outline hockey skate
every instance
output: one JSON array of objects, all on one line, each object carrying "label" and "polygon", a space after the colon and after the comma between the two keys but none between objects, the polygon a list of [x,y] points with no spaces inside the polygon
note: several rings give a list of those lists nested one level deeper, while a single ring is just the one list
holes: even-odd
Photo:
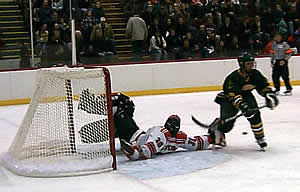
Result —
[{"label": "hockey skate", "polygon": [[287,96],[293,95],[292,94],[292,90],[291,89],[289,90],[284,91],[284,95]]},{"label": "hockey skate", "polygon": [[225,136],[226,135],[218,130],[217,129],[218,124],[220,123],[220,120],[221,119],[217,118],[210,124],[209,128],[210,127],[208,131],[208,133],[212,139],[213,141],[213,146],[214,150],[216,147],[215,145],[222,147],[225,147],[227,145],[225,137]]},{"label": "hockey skate", "polygon": [[278,96],[280,94],[280,90],[276,90],[275,89],[274,94]]},{"label": "hockey skate", "polygon": [[266,143],[264,138],[260,138],[262,139],[257,139],[257,142],[260,147],[260,151],[265,151],[265,147],[267,147],[267,143]]}]

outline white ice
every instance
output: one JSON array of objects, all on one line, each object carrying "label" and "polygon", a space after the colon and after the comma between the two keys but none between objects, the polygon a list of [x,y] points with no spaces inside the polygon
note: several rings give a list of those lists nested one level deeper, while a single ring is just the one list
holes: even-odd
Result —
[{"label": "white ice", "polygon": [[[229,155],[230,159],[215,166],[188,173],[171,176],[140,180],[123,173],[119,170],[84,176],[53,178],[33,178],[18,176],[0,167],[0,192],[22,192],[26,191],[35,192],[63,192],[70,191],[79,192],[128,191],[132,192],[136,191],[141,192],[152,191],[159,192],[178,191],[215,192],[219,191],[228,192],[300,192],[300,87],[295,85],[292,96],[279,96],[280,104],[275,110],[261,109],[265,130],[266,139],[269,145],[266,152],[259,152],[248,123],[243,117],[238,119],[233,130],[227,136],[228,146],[217,153]],[[213,101],[217,92],[200,92],[196,93],[152,96],[133,97],[136,106],[135,117],[138,124],[143,130],[155,125],[162,125],[168,116],[172,114],[178,114],[182,120],[182,130],[189,135],[205,134],[206,130],[195,125],[191,119],[191,113],[199,119],[209,123],[219,114],[218,107]],[[28,105],[0,107],[0,153],[7,150],[13,139],[27,109]],[[259,103],[264,105],[264,99],[256,94]],[[185,156],[192,156],[193,152],[186,152]],[[209,153],[199,153],[199,155],[212,155]],[[164,157],[166,161],[174,156]],[[242,132],[249,132],[244,136]],[[158,164],[156,169],[161,169]]]}]

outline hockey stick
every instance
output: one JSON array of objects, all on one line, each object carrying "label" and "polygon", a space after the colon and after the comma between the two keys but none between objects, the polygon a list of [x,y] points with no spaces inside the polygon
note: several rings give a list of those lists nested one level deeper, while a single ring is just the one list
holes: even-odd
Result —
[{"label": "hockey stick", "polygon": [[[247,113],[243,112],[245,113],[240,113],[228,118],[222,120],[218,118],[216,119],[210,124],[209,125],[201,122],[198,120],[192,115],[192,118],[193,122],[201,127],[209,129],[214,129],[214,127],[216,127],[219,123],[224,124],[237,119],[238,118],[245,115]],[[263,105],[257,108],[253,109],[253,111],[258,111],[260,109],[267,107],[267,105]]]}]

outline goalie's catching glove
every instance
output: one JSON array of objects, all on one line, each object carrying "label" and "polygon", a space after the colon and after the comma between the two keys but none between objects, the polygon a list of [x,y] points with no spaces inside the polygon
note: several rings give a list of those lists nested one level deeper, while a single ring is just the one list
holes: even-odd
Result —
[{"label": "goalie's catching glove", "polygon": [[275,93],[266,93],[265,99],[266,97],[266,103],[267,107],[273,110],[279,103],[279,101]]},{"label": "goalie's catching glove", "polygon": [[243,101],[240,105],[240,109],[246,118],[250,118],[253,117],[256,112],[255,110],[249,108],[248,104],[244,102]]}]

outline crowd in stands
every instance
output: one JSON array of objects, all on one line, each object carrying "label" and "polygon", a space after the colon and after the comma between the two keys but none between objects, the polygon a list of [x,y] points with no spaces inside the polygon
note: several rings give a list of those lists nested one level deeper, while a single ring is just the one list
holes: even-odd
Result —
[{"label": "crowd in stands", "polygon": [[[256,55],[268,54],[268,46],[275,33],[282,33],[291,46],[300,49],[300,0],[279,0],[275,1],[269,0],[124,0],[126,5],[123,7],[127,22],[126,34],[133,44],[133,51],[137,54],[153,54],[155,59],[195,59],[209,57],[227,57],[236,56],[242,51],[247,51]],[[48,62],[53,57],[56,61],[60,59],[64,60],[70,56],[71,35],[70,24],[69,0],[34,0],[34,20],[36,52],[41,58],[46,57]],[[77,57],[80,62],[80,55],[88,57],[92,56],[99,57],[116,54],[114,34],[110,24],[106,21],[105,12],[101,6],[101,0],[72,0],[72,16],[76,23],[76,39]]]},{"label": "crowd in stands", "polygon": [[297,47],[300,51],[300,1],[286,0],[279,0],[275,1],[267,0],[171,0],[128,0],[124,10],[128,19],[133,16],[141,18],[145,23],[148,33],[148,37],[144,41],[145,50],[158,54],[159,58],[167,53],[169,59],[194,59],[206,57],[225,57],[236,56],[242,51],[247,51],[256,55],[268,54],[268,45],[276,33],[282,33],[292,47]]},{"label": "crowd in stands", "polygon": [[72,14],[70,14],[70,0],[35,0],[33,4],[34,31],[35,53],[41,58],[43,66],[50,66],[56,63],[70,61],[71,59],[71,46],[72,42],[71,29],[71,16],[75,21],[75,34],[77,54],[77,61],[80,62],[80,56],[93,57],[99,57],[116,54],[114,35],[111,25],[106,22],[105,14],[100,1],[94,0],[72,0]]}]

